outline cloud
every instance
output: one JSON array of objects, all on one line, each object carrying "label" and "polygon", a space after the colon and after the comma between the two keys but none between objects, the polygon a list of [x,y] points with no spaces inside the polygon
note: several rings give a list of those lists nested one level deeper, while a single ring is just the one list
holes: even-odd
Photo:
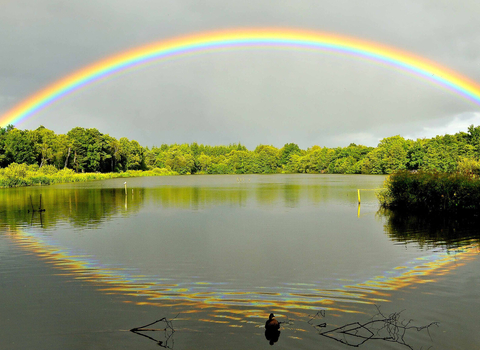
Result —
[{"label": "cloud", "polygon": [[358,145],[375,146],[378,144],[381,138],[371,133],[363,132],[356,133],[346,133],[342,134],[332,137],[331,142],[335,143],[340,146],[347,146],[351,143],[354,143]]},{"label": "cloud", "polygon": [[468,112],[453,116],[453,120],[452,118],[438,120],[431,124],[436,124],[438,125],[426,126],[417,132],[410,133],[404,137],[414,140],[418,138],[431,138],[440,135],[450,134],[451,135],[455,134],[461,131],[467,132],[470,125],[480,125],[480,112]]},{"label": "cloud", "polygon": [[[480,108],[436,86],[380,65],[339,55],[263,50],[199,56],[152,66],[90,87],[49,107],[18,127],[34,129],[42,124],[57,132],[65,132],[76,126],[92,127],[116,137],[126,136],[148,146],[164,143],[200,142],[210,144],[242,143],[251,149],[260,143],[282,146],[288,142],[294,142],[305,148],[315,145],[334,147],[355,143],[375,146],[381,138],[396,135],[423,137],[444,132],[438,128],[449,126],[449,132],[456,133],[468,123],[479,124],[477,119],[461,124]],[[2,52],[0,63],[0,96],[10,96],[0,100],[0,113],[56,80],[86,65],[108,56],[145,44],[193,33],[238,27],[288,27],[336,33],[382,43],[435,61],[480,82],[478,66],[480,58],[480,22],[476,19],[480,10],[480,2],[467,0],[448,1],[444,0],[395,1],[375,0],[280,0],[273,2],[253,0],[236,1],[230,0],[177,0],[173,1],[141,0],[137,2],[122,0],[95,0],[73,1],[47,0],[15,0],[3,4],[0,13],[0,45]]]}]

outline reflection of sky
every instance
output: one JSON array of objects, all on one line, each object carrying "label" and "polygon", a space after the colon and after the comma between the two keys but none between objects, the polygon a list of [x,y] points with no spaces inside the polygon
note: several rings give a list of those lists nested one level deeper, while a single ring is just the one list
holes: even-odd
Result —
[{"label": "reflection of sky", "polygon": [[102,264],[94,257],[60,246],[47,236],[23,231],[18,231],[9,235],[20,247],[32,252],[61,271],[64,275],[94,283],[104,293],[122,294],[130,302],[142,305],[152,305],[165,306],[172,305],[183,306],[191,312],[198,312],[205,309],[212,309],[224,316],[222,322],[229,323],[227,315],[237,314],[236,319],[264,314],[266,309],[274,309],[280,312],[301,313],[321,308],[355,313],[357,303],[375,304],[389,300],[389,292],[421,283],[431,282],[478,256],[478,246],[466,245],[454,251],[445,251],[431,252],[421,257],[413,259],[402,266],[393,267],[386,270],[381,275],[356,283],[338,277],[335,288],[322,288],[320,284],[296,283],[284,283],[275,287],[232,288],[229,282],[215,283],[199,279],[185,282],[171,278],[167,279],[152,275],[140,275],[136,269]]}]

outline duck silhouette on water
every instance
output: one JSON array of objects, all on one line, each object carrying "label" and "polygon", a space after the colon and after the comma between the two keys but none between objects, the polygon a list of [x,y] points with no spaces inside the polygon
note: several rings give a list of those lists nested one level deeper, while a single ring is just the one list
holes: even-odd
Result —
[{"label": "duck silhouette on water", "polygon": [[265,326],[265,336],[267,340],[269,340],[270,345],[272,345],[276,342],[278,341],[281,332],[279,331],[280,327],[280,323],[276,320],[274,315],[275,314],[271,313],[268,320],[266,321]]}]

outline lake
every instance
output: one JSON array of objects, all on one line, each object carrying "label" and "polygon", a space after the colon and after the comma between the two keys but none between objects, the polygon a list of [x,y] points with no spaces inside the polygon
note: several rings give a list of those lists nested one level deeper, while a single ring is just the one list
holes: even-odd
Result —
[{"label": "lake", "polygon": [[[344,349],[354,346],[370,349],[474,349],[480,344],[480,304],[478,294],[480,287],[479,228],[476,218],[434,218],[381,211],[373,190],[382,187],[383,175],[220,175],[132,178],[28,188],[0,189],[0,349],[149,349],[264,349],[273,346],[279,349]],[[281,323],[280,334],[265,334],[264,324],[272,312]],[[148,327],[162,330],[132,333],[130,329],[146,325],[162,318],[166,319]],[[357,205],[357,189],[361,189],[361,206]],[[31,212],[41,205],[45,212]]]}]

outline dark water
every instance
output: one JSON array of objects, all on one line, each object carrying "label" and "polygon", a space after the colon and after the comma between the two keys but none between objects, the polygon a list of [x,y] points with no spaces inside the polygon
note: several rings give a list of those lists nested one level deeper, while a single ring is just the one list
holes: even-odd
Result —
[{"label": "dark water", "polygon": [[[194,176],[120,179],[88,183],[0,190],[0,349],[157,349],[161,346],[176,349],[262,349],[271,347],[264,334],[264,325],[270,311],[282,322],[279,339],[273,346],[286,349],[343,349],[358,345],[366,349],[471,349],[479,347],[480,291],[479,227],[474,218],[430,218],[379,211],[373,191],[361,191],[362,206],[357,205],[357,189],[373,189],[381,187],[384,177],[333,175],[274,175],[270,176]],[[164,317],[171,322],[167,330],[134,334],[129,329],[147,324]],[[31,214],[30,195],[36,210],[41,196],[45,212]],[[433,322],[439,323],[419,331],[406,327],[427,325]],[[150,327],[161,329],[167,327],[164,321]],[[346,324],[350,327],[331,331]],[[125,196],[124,180],[129,188]]]}]

